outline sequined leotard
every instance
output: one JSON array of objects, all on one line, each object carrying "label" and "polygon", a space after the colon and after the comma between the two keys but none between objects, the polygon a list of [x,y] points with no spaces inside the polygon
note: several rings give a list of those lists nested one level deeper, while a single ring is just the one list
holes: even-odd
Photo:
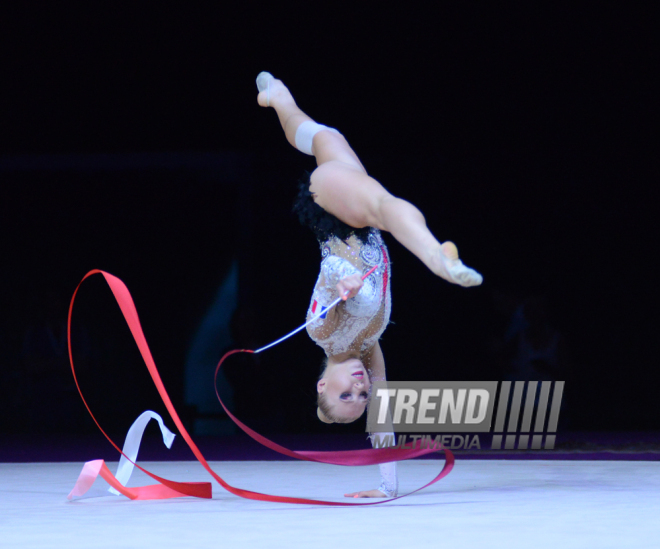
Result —
[{"label": "sequined leotard", "polygon": [[355,350],[361,353],[372,348],[383,333],[389,321],[391,309],[390,280],[390,263],[388,253],[379,231],[371,228],[365,243],[352,234],[345,242],[334,236],[321,244],[322,260],[320,273],[314,289],[307,314],[309,320],[312,316],[331,304],[338,296],[336,285],[340,280],[352,274],[363,275],[374,266],[378,268],[364,281],[364,285],[356,296],[336,306],[335,321],[331,323],[323,315],[306,328],[310,336],[325,351],[327,356],[333,356],[348,351]]}]

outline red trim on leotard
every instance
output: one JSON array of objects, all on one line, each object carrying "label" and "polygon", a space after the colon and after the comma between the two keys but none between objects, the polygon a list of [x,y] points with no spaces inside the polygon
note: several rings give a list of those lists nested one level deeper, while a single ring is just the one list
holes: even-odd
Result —
[{"label": "red trim on leotard", "polygon": [[387,295],[386,294],[388,281],[388,266],[389,266],[387,253],[384,247],[384,246],[381,245],[381,251],[383,252],[384,262],[383,286],[383,296]]}]

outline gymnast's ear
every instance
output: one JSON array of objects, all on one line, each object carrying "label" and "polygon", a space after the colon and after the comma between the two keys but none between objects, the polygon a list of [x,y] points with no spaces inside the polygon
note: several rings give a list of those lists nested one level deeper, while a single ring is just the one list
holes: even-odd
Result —
[{"label": "gymnast's ear", "polygon": [[334,423],[333,421],[327,418],[319,407],[317,407],[317,415],[319,419],[323,422],[327,424],[331,424]]}]

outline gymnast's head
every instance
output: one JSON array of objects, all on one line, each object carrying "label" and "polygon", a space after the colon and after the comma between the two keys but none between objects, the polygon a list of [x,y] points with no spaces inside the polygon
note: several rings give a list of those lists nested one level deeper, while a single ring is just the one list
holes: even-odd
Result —
[{"label": "gymnast's head", "polygon": [[362,362],[356,358],[350,358],[341,362],[336,362],[330,357],[325,361],[323,370],[317,385],[317,415],[322,422],[329,423],[350,423],[361,417],[367,406],[371,384],[368,373]]}]

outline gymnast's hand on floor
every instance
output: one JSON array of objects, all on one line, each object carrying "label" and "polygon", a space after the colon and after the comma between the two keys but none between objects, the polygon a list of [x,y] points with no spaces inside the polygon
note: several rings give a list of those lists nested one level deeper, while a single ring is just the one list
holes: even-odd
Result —
[{"label": "gymnast's hand on floor", "polygon": [[345,494],[345,497],[362,498],[384,498],[388,496],[376,488],[373,490],[350,493]]},{"label": "gymnast's hand on floor", "polygon": [[363,287],[364,283],[359,274],[352,274],[342,279],[337,283],[336,287],[340,296],[341,296],[344,301],[357,295],[361,288]]}]

